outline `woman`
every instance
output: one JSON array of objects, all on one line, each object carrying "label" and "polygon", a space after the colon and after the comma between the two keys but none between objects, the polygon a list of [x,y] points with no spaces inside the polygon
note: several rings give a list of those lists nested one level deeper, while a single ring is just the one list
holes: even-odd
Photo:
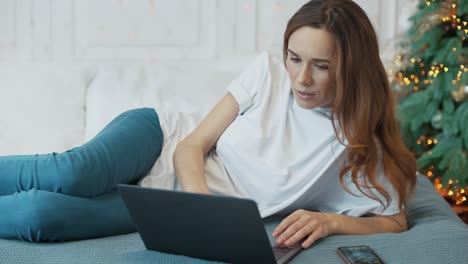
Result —
[{"label": "woman", "polygon": [[[300,242],[304,248],[310,247],[317,239],[333,234],[369,234],[385,232],[401,232],[407,229],[404,206],[413,190],[416,179],[416,167],[414,157],[404,146],[400,138],[388,81],[380,59],[376,35],[369,20],[361,8],[350,0],[312,0],[303,6],[289,21],[284,36],[283,59],[278,59],[267,53],[260,54],[244,72],[228,86],[226,94],[192,132],[181,140],[180,134],[168,127],[173,119],[151,109],[137,109],[122,114],[114,120],[90,142],[64,153],[38,156],[4,157],[0,159],[0,170],[3,174],[0,180],[0,207],[10,207],[11,219],[18,219],[17,207],[12,211],[12,204],[28,205],[43,201],[61,201],[60,212],[73,205],[81,226],[77,232],[68,233],[66,213],[52,213],[55,219],[33,225],[26,220],[29,233],[18,227],[10,220],[0,222],[0,235],[4,237],[16,237],[27,240],[71,239],[128,232],[132,230],[118,196],[112,191],[118,183],[151,180],[144,177],[151,168],[162,171],[173,167],[177,181],[171,181],[169,175],[160,181],[154,179],[152,187],[167,188],[175,184],[177,189],[190,192],[231,195],[250,198],[256,201],[262,216],[287,215],[274,231],[278,244],[290,245]],[[27,216],[44,213],[48,207],[35,205],[27,210]],[[88,220],[84,215],[105,218],[98,221]],[[174,141],[178,143],[174,151],[168,146]],[[24,168],[31,170],[28,177],[24,176]]]},{"label": "woman", "polygon": [[[276,229],[273,235],[278,237],[277,243],[289,245],[305,239],[301,246],[306,248],[319,238],[332,234],[369,234],[383,232],[401,232],[407,229],[403,206],[414,187],[416,170],[414,157],[404,146],[399,136],[388,81],[382,64],[380,60],[376,35],[368,18],[359,6],[351,1],[329,1],[313,0],[306,4],[292,17],[287,26],[284,39],[283,58],[288,78],[283,78],[284,69],[266,54],[262,54],[244,73],[227,88],[229,92],[198,127],[179,144],[174,157],[176,176],[184,191],[209,193],[203,171],[203,156],[215,145],[231,180],[240,194],[255,199],[263,216],[279,213],[291,213]],[[379,216],[363,218],[354,217],[371,213]],[[330,121],[314,110],[330,115]],[[339,188],[335,179],[338,174],[341,182]],[[357,198],[350,194],[346,190],[361,196]],[[307,207],[321,212],[303,210]]]}]

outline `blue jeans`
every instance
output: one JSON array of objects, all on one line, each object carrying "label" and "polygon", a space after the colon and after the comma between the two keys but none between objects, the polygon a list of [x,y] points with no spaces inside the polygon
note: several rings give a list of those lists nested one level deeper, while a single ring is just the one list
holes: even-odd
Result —
[{"label": "blue jeans", "polygon": [[119,115],[89,142],[61,153],[6,156],[0,157],[0,238],[14,238],[30,241],[47,241],[81,239],[134,232],[135,229],[127,213],[125,206],[115,188],[119,183],[133,183],[145,175],[150,170],[161,153],[163,142],[163,135],[159,122],[159,117],[153,108],[142,108],[127,111]]}]

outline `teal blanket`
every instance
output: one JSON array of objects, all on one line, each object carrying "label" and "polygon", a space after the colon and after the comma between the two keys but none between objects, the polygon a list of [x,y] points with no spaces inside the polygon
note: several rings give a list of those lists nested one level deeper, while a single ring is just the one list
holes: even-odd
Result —
[{"label": "teal blanket", "polygon": [[[408,220],[409,228],[407,232],[396,234],[382,234],[362,236],[345,236],[341,235],[331,236],[317,241],[315,245],[296,256],[291,263],[344,263],[335,252],[336,248],[341,246],[362,245],[367,245],[374,249],[386,263],[468,263],[468,226],[461,222],[446,202],[436,192],[429,181],[423,176],[418,176],[418,180],[415,197],[408,208],[409,216]],[[216,263],[198,259],[146,250],[138,234],[132,234],[81,241],[54,243],[33,243],[0,239],[0,263],[14,264],[19,263],[35,263],[39,264],[64,263],[95,263],[106,264],[133,263],[137,264],[152,263]],[[266,227],[270,232],[278,222],[267,222]]]}]

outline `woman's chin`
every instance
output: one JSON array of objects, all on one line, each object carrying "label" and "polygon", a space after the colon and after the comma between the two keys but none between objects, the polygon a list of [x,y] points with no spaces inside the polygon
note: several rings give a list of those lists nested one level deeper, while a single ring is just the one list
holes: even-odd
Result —
[{"label": "woman's chin", "polygon": [[303,100],[294,96],[294,99],[298,106],[304,109],[312,109],[318,107],[318,105],[315,101],[309,100]]}]

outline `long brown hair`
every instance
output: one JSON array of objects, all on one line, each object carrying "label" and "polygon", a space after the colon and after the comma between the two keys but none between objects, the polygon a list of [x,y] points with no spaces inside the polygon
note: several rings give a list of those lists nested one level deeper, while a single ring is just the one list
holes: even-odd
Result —
[{"label": "long brown hair", "polygon": [[[347,140],[347,164],[340,170],[340,183],[350,193],[344,182],[344,176],[350,171],[352,181],[364,195],[378,201],[386,208],[391,201],[390,195],[378,182],[376,173],[378,164],[382,162],[385,175],[394,188],[398,195],[398,203],[400,210],[413,191],[416,181],[416,164],[414,156],[405,146],[401,138],[398,124],[396,119],[394,102],[385,70],[380,58],[377,37],[370,20],[365,13],[357,4],[350,0],[311,0],[300,8],[289,21],[284,36],[283,57],[286,62],[289,37],[293,32],[304,26],[325,30],[331,34],[335,41],[336,49],[332,57],[329,69],[330,79],[334,84],[336,91],[336,95],[332,109],[332,121],[336,136],[341,144],[345,145],[343,137]],[[385,203],[373,193],[371,189],[375,189],[386,199]],[[337,129],[335,120],[338,124],[340,129]]]}]

